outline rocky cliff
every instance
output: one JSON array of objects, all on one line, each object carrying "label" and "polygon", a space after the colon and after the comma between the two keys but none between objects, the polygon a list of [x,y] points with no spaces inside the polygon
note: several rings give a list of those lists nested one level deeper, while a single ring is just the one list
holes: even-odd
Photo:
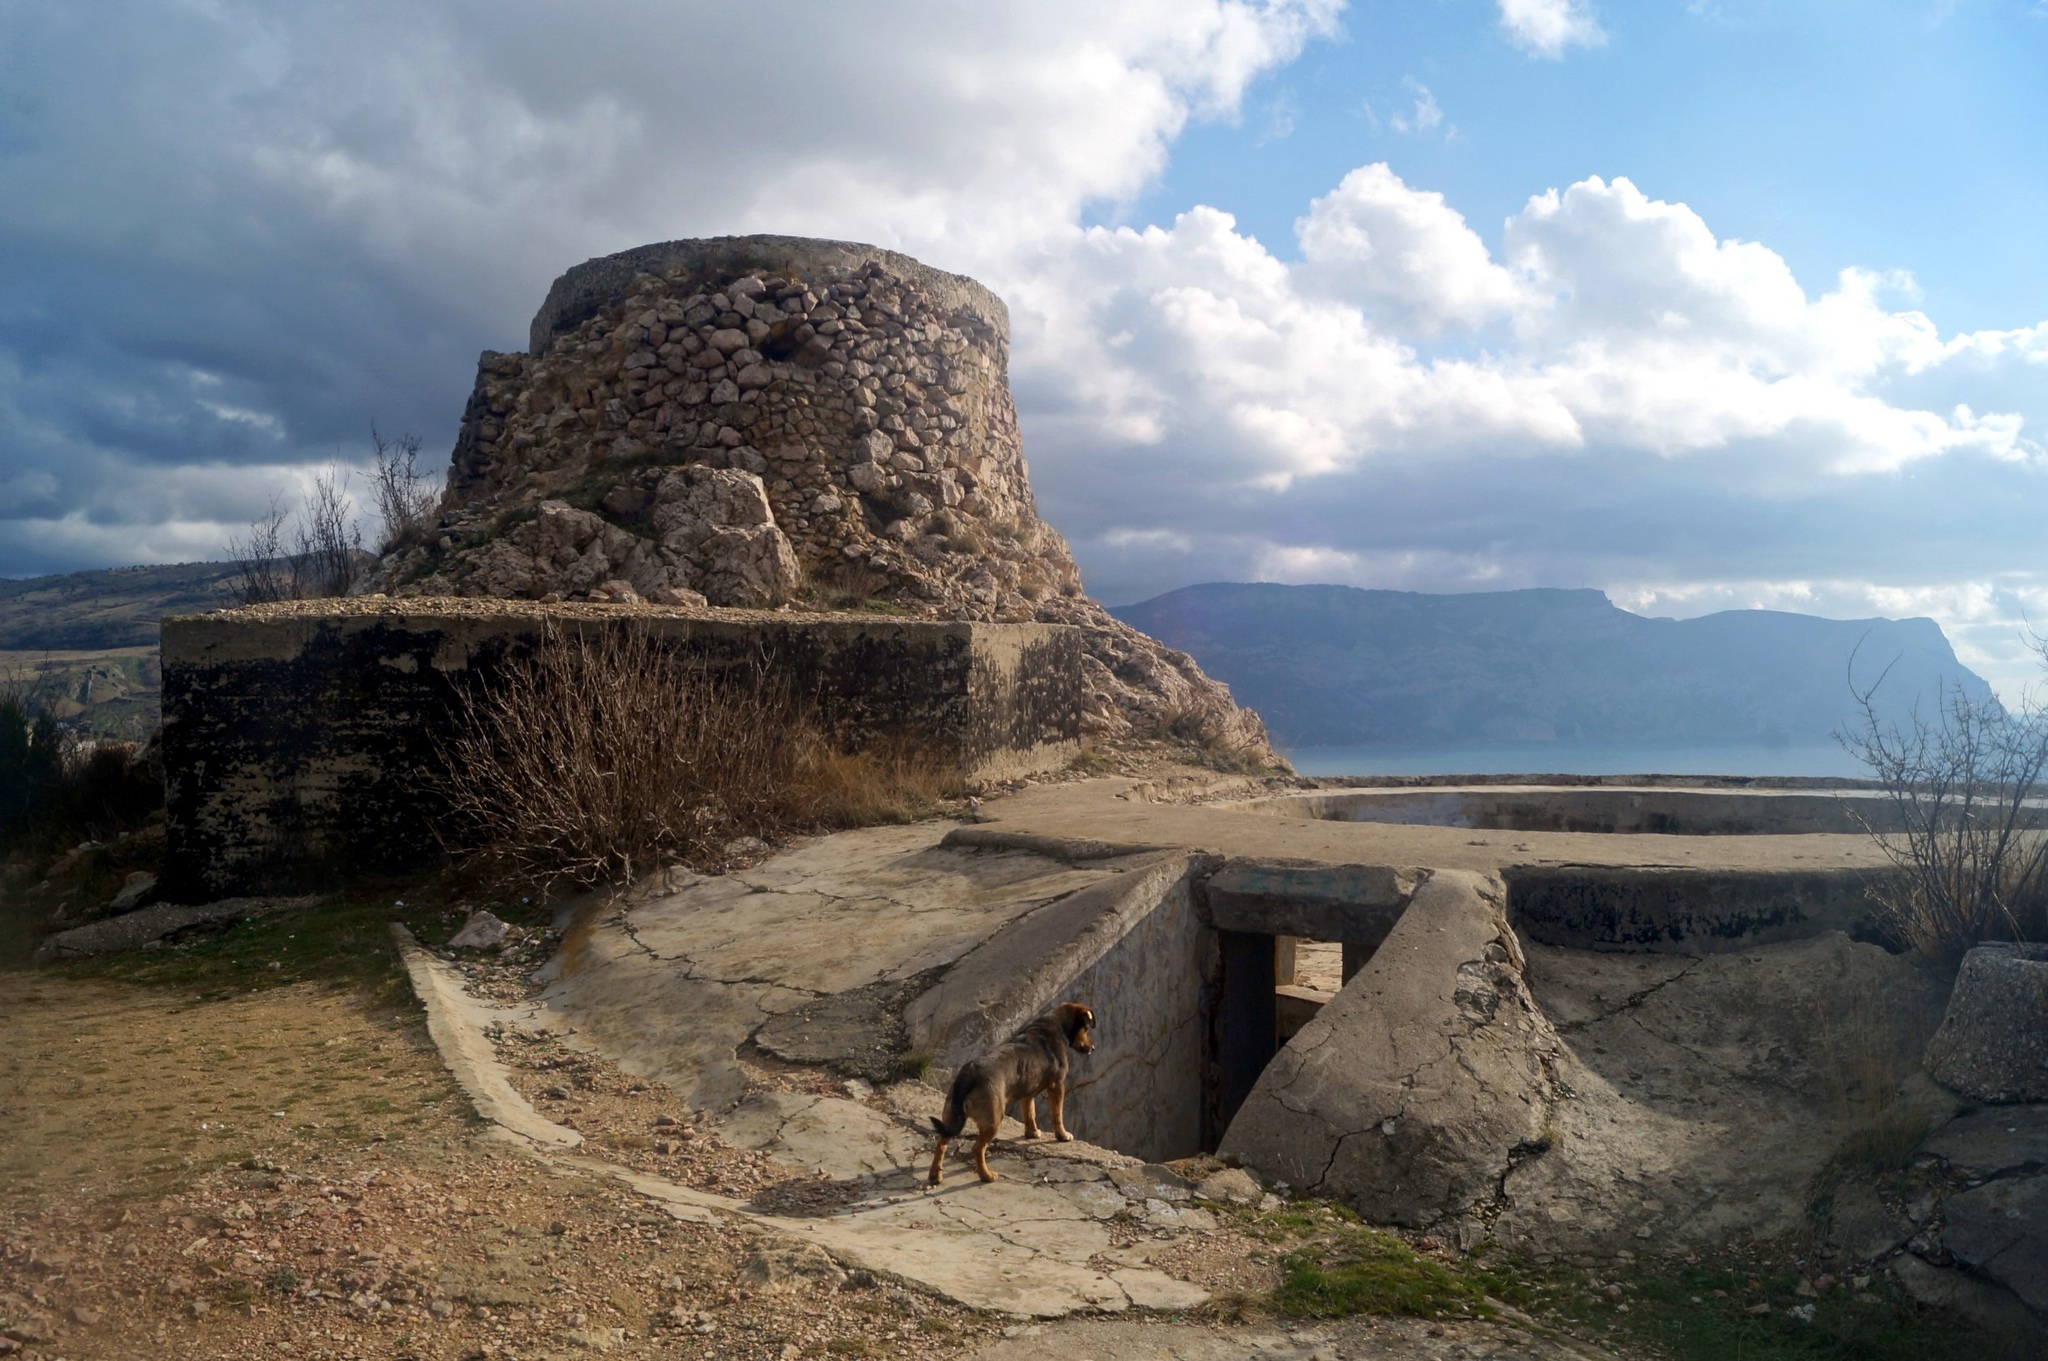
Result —
[{"label": "rocky cliff", "polygon": [[452,460],[438,524],[422,541],[393,547],[366,587],[396,594],[879,610],[936,618],[1067,623],[1087,630],[1088,731],[1097,738],[1171,737],[1260,760],[1270,756],[1262,723],[1186,656],[1117,621],[1085,595],[1066,543],[1036,516],[1007,378],[1008,309],[981,285],[876,247],[759,235],[657,244],[585,263],[558,278],[533,323],[527,353],[484,353]]},{"label": "rocky cliff", "polygon": [[1263,713],[1289,745],[1417,745],[1506,742],[1823,742],[1856,719],[1849,675],[1852,656],[1859,685],[1884,680],[1874,700],[1883,718],[1908,723],[1914,708],[1932,718],[1945,691],[1988,702],[1988,685],[1960,663],[1933,620],[1831,620],[1774,611],[1736,610],[1685,620],[1646,618],[1616,608],[1597,590],[1528,590],[1439,595],[1334,586],[1220,583],[1185,588],[1115,611],[1122,619],[1192,654]]}]

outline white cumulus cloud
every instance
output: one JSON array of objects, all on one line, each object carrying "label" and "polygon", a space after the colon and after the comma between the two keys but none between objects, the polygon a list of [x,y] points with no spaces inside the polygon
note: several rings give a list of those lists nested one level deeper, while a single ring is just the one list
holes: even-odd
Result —
[{"label": "white cumulus cloud", "polygon": [[1516,45],[1533,54],[1552,59],[1561,58],[1567,49],[1574,46],[1594,47],[1602,45],[1608,40],[1586,0],[1499,0],[1500,22]]}]

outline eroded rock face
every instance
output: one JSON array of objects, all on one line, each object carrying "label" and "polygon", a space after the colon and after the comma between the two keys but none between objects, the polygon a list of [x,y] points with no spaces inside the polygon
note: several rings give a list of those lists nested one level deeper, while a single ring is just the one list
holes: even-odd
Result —
[{"label": "eroded rock face", "polygon": [[790,601],[828,609],[875,601],[934,617],[1077,624],[1089,633],[1090,726],[1096,736],[1169,736],[1270,757],[1263,726],[1188,658],[1116,621],[1086,596],[1064,540],[1036,517],[1007,380],[1008,309],[980,285],[876,248],[784,236],[670,242],[588,262],[559,278],[534,322],[528,354],[485,352],[453,457],[440,524],[427,540],[387,555],[367,589],[413,594],[772,606]]}]

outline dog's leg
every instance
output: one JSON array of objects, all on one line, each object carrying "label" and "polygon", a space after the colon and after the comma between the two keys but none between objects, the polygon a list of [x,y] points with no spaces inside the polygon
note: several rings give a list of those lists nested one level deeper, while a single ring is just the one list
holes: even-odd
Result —
[{"label": "dog's leg", "polygon": [[1055,1082],[1048,1087],[1046,1093],[1051,1126],[1056,1139],[1060,1141],[1072,1141],[1073,1137],[1064,1126],[1064,1082]]},{"label": "dog's leg", "polygon": [[935,1186],[943,1183],[943,1162],[949,1140],[941,1135],[937,1140],[929,1172],[929,1183]]},{"label": "dog's leg", "polygon": [[995,1138],[999,1126],[994,1123],[978,1123],[978,1133],[973,1148],[973,1157],[978,1175],[983,1182],[993,1182],[998,1176],[989,1168],[987,1161],[987,1150]]},{"label": "dog's leg", "polygon": [[1024,1128],[1024,1139],[1037,1139],[1039,1132],[1036,1117],[1036,1095],[1028,1095],[1020,1099],[1022,1121]]}]

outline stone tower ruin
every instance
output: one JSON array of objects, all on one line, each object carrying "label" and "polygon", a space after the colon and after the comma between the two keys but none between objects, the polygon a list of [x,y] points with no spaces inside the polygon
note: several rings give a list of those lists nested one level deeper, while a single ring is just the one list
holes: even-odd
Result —
[{"label": "stone tower ruin", "polygon": [[484,352],[454,452],[436,528],[387,552],[368,588],[393,594],[637,602],[685,606],[878,610],[931,618],[1069,623],[1087,630],[1088,727],[1100,737],[1174,737],[1259,758],[1270,755],[1262,724],[1187,658],[1118,622],[1085,596],[1067,544],[1036,515],[1007,377],[1009,330],[1005,304],[978,283],[876,247],[790,237],[758,236],[665,242],[589,261],[558,277],[532,323],[527,353]]}]

